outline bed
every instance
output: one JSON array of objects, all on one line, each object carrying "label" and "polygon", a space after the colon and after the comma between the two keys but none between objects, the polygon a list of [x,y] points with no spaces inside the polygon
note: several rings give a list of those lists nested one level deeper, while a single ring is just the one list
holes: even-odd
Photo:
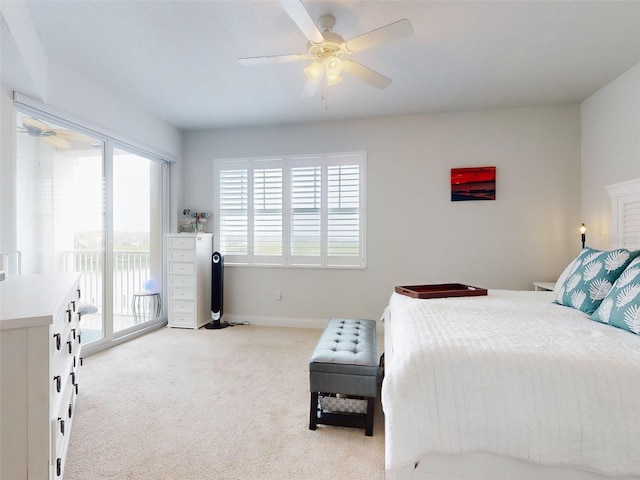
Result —
[{"label": "bed", "polygon": [[[566,267],[553,292],[490,290],[486,296],[433,299],[418,299],[393,293],[385,313],[385,374],[381,392],[385,420],[386,480],[636,480],[640,479],[640,314],[640,252],[629,250],[624,262],[618,262],[619,250],[603,251],[586,249]],[[572,279],[592,276],[593,265],[599,262],[606,278],[590,278],[586,287]],[[624,305],[618,307],[610,298],[624,297]],[[619,270],[615,275],[610,270],[612,261]],[[624,232],[618,238],[631,240]],[[605,285],[600,295],[593,291]],[[626,275],[625,283],[616,281]]]}]

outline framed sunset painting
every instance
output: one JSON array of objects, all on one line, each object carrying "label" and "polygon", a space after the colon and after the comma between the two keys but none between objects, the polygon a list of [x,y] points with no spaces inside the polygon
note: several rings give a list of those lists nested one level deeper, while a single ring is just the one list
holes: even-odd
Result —
[{"label": "framed sunset painting", "polygon": [[495,200],[496,196],[496,166],[489,167],[451,168],[451,201],[488,200]]}]

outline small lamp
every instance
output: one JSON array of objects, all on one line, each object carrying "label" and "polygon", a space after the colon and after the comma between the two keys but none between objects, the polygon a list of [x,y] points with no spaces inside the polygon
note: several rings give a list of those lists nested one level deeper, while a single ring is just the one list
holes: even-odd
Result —
[{"label": "small lamp", "polygon": [[585,248],[586,232],[586,227],[584,223],[583,222],[579,230],[581,234],[582,247],[583,249]]}]

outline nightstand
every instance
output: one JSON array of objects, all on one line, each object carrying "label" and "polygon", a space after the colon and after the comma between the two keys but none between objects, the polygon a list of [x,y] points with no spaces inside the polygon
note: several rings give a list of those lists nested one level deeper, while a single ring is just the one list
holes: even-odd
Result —
[{"label": "nightstand", "polygon": [[536,281],[534,282],[533,283],[535,292],[536,291],[553,291],[555,287],[556,282]]}]

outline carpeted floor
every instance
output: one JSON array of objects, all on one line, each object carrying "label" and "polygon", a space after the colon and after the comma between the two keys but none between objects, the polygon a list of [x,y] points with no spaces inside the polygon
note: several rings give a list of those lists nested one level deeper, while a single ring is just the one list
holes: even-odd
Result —
[{"label": "carpeted floor", "polygon": [[363,430],[338,427],[319,426],[315,432],[308,429],[309,392],[308,387],[308,359],[320,335],[320,330],[247,326],[238,326],[217,331],[202,329],[196,331],[165,328],[87,358],[79,373],[80,393],[75,412],[64,480],[141,479],[193,480],[318,479],[342,478],[374,480],[384,478],[384,423],[378,400],[373,437],[366,437]]}]

